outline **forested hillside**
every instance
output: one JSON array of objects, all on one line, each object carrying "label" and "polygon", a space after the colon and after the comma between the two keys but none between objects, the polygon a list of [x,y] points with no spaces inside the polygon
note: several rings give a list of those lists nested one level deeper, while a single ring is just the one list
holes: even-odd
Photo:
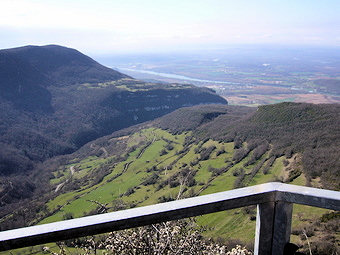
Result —
[{"label": "forested hillside", "polygon": [[[1,225],[3,229],[32,224],[43,223],[169,201],[273,181],[339,190],[339,159],[340,106],[286,103],[255,108],[215,105],[183,108],[155,120],[115,132],[109,135],[90,142],[74,153],[49,160],[32,172],[39,174],[41,186],[37,185],[31,189],[35,199],[28,199],[30,210],[25,209],[24,201],[10,204],[13,199],[13,190],[8,189],[2,192],[2,206]],[[338,215],[322,209],[298,206],[294,208],[292,241],[303,244],[303,231],[307,231],[314,250],[319,246],[319,254],[328,254],[320,252],[321,243],[326,250],[333,249],[338,241],[336,224]],[[256,217],[255,206],[197,218],[197,223],[207,227],[206,235],[214,238],[239,239],[239,242],[251,242],[254,237],[254,221]]]},{"label": "forested hillside", "polygon": [[103,66],[76,50],[54,45],[47,46],[28,46],[0,51],[0,176],[10,176],[22,174],[35,168],[36,164],[54,156],[70,153],[92,140],[117,130],[161,116],[183,106],[214,103],[227,104],[226,100],[216,95],[214,91],[189,85],[145,83]]}]

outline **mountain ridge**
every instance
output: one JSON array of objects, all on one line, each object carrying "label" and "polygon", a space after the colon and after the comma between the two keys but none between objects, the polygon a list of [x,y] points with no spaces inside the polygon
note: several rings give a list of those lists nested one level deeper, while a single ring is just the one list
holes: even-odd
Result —
[{"label": "mountain ridge", "polygon": [[33,67],[33,68],[41,73],[49,80],[50,84],[44,84],[46,85],[61,86],[70,85],[78,83],[95,82],[102,82],[116,80],[124,78],[132,78],[130,77],[100,64],[91,58],[74,49],[56,45],[37,46],[29,45],[29,46],[0,50],[0,53],[5,53],[9,56],[15,56]]},{"label": "mountain ridge", "polygon": [[216,103],[227,104],[226,100],[218,96],[214,91],[189,85],[148,83],[136,80],[126,75],[101,65],[89,57],[74,49],[53,45],[46,46],[27,46],[4,50],[0,50],[0,143],[6,145],[0,149],[0,175],[23,172],[32,168],[32,164],[54,156],[70,153],[89,141],[123,128],[161,116],[183,106],[210,103]]},{"label": "mountain ridge", "polygon": [[46,113],[53,113],[51,92],[48,89],[49,86],[65,86],[79,83],[92,82],[102,82],[124,78],[130,78],[130,77],[108,68],[101,65],[89,57],[76,50],[56,45],[49,45],[45,46],[25,46],[16,48],[0,50],[0,92],[3,98],[7,99],[15,106],[19,108]]}]

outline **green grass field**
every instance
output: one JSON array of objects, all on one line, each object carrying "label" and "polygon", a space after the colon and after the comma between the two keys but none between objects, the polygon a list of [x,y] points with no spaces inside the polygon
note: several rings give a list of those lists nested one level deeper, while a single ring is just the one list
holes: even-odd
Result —
[{"label": "green grass field", "polygon": [[[234,172],[243,167],[245,175],[240,185],[254,185],[282,179],[286,171],[283,163],[285,157],[276,158],[268,172],[264,174],[263,169],[270,157],[270,149],[251,165],[246,164],[252,156],[252,151],[238,163],[233,161],[234,149],[234,143],[227,143],[209,140],[204,143],[200,142],[184,146],[185,137],[192,135],[188,132],[178,135],[174,135],[162,129],[149,128],[140,131],[130,136],[127,140],[127,148],[135,146],[135,150],[129,153],[123,161],[115,162],[115,155],[106,158],[92,157],[81,159],[76,159],[54,172],[54,177],[49,181],[55,185],[70,177],[70,167],[75,167],[74,180],[80,180],[89,174],[98,171],[105,164],[112,165],[111,169],[97,185],[89,185],[73,191],[63,193],[48,202],[48,209],[56,212],[40,221],[40,224],[62,220],[68,215],[75,217],[81,217],[90,213],[95,213],[99,203],[106,205],[108,211],[114,210],[116,201],[121,200],[127,207],[136,206],[142,206],[159,203],[163,198],[171,200],[188,197],[194,195],[204,195],[233,189],[238,178]],[[207,227],[205,235],[212,238],[238,239],[248,243],[253,242],[255,231],[255,222],[256,208],[247,209],[241,208],[202,216],[197,218],[198,224]],[[314,219],[328,211],[316,208],[306,210],[303,206],[294,206],[293,227],[301,226],[305,220]],[[189,187],[185,182],[186,176],[180,176],[183,171],[196,172],[194,185]],[[211,152],[208,160],[202,160],[200,152],[212,146],[217,147]],[[305,176],[301,175],[291,183],[297,185],[306,185]],[[228,169],[219,174],[215,175],[211,172],[211,168],[220,169],[229,165]],[[251,175],[252,170],[259,162],[264,162],[255,175]],[[150,184],[142,184],[153,175],[157,175],[157,180]],[[179,183],[171,184],[175,179]],[[216,153],[223,149],[224,153]],[[64,174],[60,178],[60,172]],[[244,148],[248,144],[243,144]]]}]

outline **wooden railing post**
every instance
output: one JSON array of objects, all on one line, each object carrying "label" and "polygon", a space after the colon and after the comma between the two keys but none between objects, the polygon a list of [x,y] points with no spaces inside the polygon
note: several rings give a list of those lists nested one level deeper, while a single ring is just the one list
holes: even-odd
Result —
[{"label": "wooden railing post", "polygon": [[292,203],[285,202],[281,201],[275,202],[269,202],[257,205],[257,212],[256,227],[255,242],[254,251],[255,255],[283,255],[284,246],[290,241],[291,226],[292,214]]}]

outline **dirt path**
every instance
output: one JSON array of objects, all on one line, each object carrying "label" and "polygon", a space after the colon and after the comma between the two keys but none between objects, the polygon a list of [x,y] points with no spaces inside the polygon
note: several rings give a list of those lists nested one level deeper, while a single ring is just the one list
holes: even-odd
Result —
[{"label": "dirt path", "polygon": [[72,176],[73,176],[75,172],[75,167],[73,166],[70,167],[71,175]]},{"label": "dirt path", "polygon": [[[59,191],[70,179],[69,177],[67,180],[57,185],[56,190],[55,188],[55,193]],[[74,175],[75,171],[75,167],[73,166],[70,167],[71,177]]]},{"label": "dirt path", "polygon": [[64,186],[65,182],[62,183],[58,185],[57,186],[55,190],[55,194],[57,192]]}]

